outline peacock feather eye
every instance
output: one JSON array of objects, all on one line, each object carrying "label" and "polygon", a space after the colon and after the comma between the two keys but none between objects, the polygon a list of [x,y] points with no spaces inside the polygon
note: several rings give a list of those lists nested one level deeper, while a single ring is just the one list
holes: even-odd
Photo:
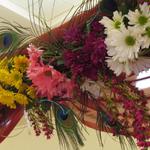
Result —
[{"label": "peacock feather eye", "polygon": [[62,124],[63,127],[64,125],[64,127],[69,129],[73,127],[74,125],[73,117],[71,112],[70,111],[69,112],[67,108],[63,107],[65,109],[61,110],[63,109],[58,109],[57,112],[57,118],[60,124]]},{"label": "peacock feather eye", "polygon": [[68,118],[68,113],[65,109],[64,111],[60,109],[58,112],[58,115],[60,119],[65,120]]},{"label": "peacock feather eye", "polygon": [[73,111],[71,111],[71,109],[65,106],[61,105],[58,108],[58,103],[56,108],[55,106],[55,113],[54,111],[55,119],[56,129],[58,137],[59,138],[61,143],[64,143],[65,146],[69,148],[66,149],[70,150],[70,146],[71,147],[75,150],[79,150],[79,146],[83,146],[84,145],[83,140],[83,136],[82,134],[75,115]]},{"label": "peacock feather eye", "polygon": [[68,113],[69,112],[60,110],[59,109],[58,114],[60,118],[60,119],[65,120],[68,118]]},{"label": "peacock feather eye", "polygon": [[5,33],[3,36],[3,44],[4,48],[5,48],[9,47],[12,43],[12,41],[13,39],[11,34],[9,33]]},{"label": "peacock feather eye", "polygon": [[4,51],[6,52],[7,51],[13,50],[14,46],[18,46],[19,42],[17,41],[21,39],[17,37],[19,36],[14,32],[3,32],[5,33],[1,33],[0,36],[0,48],[1,52]]}]

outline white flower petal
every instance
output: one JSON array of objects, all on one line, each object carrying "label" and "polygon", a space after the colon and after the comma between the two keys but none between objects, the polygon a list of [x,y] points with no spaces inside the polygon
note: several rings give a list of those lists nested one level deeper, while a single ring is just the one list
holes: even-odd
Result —
[{"label": "white flower petal", "polygon": [[[113,19],[111,19],[105,16],[98,22],[102,24],[103,24],[106,29],[105,30],[106,35],[107,34],[112,32],[114,30],[119,30],[120,27],[123,27],[124,26],[123,19],[124,18],[121,13],[120,13],[117,11],[116,10],[113,14]],[[117,28],[116,26],[117,23]],[[118,27],[119,25],[119,28]]]},{"label": "white flower petal", "polygon": [[[125,16],[129,19],[129,25],[134,25],[134,27],[136,27],[140,30],[138,31],[143,31],[146,27],[150,25],[150,8],[148,4],[146,3],[142,3],[144,4],[140,5],[140,9],[138,10],[137,8],[135,11],[131,11],[130,9],[129,13]],[[139,22],[139,18],[142,16],[143,18],[143,16],[147,18],[148,19],[146,23],[143,25],[142,26]]]}]

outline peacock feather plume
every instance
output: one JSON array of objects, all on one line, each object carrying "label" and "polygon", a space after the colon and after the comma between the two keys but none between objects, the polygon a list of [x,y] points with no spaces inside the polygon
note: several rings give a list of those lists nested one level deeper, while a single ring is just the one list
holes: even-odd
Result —
[{"label": "peacock feather plume", "polygon": [[57,106],[53,107],[54,111],[54,115],[55,119],[56,129],[60,144],[63,148],[65,148],[69,150],[72,148],[75,150],[78,150],[79,148],[79,146],[83,146],[84,145],[83,140],[83,136],[82,134],[79,126],[78,123],[79,122],[76,117],[72,110],[68,108],[63,106],[63,109],[60,109],[60,107],[55,107]]},{"label": "peacock feather plume", "polygon": [[11,57],[19,53],[24,49],[22,48],[28,45],[35,37],[31,35],[33,34],[29,28],[26,28],[16,23],[17,24],[13,24],[7,20],[3,19],[1,19],[0,24],[0,58],[5,58],[3,57],[7,56]]}]

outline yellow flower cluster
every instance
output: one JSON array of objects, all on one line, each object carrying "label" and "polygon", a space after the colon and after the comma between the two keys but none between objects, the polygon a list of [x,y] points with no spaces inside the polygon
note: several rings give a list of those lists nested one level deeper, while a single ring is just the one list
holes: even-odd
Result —
[{"label": "yellow flower cluster", "polygon": [[24,83],[23,79],[25,75],[26,70],[29,64],[28,58],[25,56],[16,56],[15,58],[9,59],[6,58],[0,61],[0,99],[0,103],[14,109],[16,108],[16,104],[25,105],[27,105],[30,99],[35,99],[36,97],[35,89],[34,88],[29,86],[28,84]]},{"label": "yellow flower cluster", "polygon": [[2,88],[0,88],[0,103],[7,106],[11,108],[16,108],[16,106],[14,102],[14,93],[10,91],[6,90],[5,90]]},{"label": "yellow flower cluster", "polygon": [[14,109],[16,108],[16,102],[19,104],[23,105],[27,105],[28,103],[28,98],[24,95],[19,93],[15,93],[11,91],[6,90],[1,87],[0,88],[0,103]]},{"label": "yellow flower cluster", "polygon": [[26,56],[18,55],[20,56],[16,56],[13,61],[14,61],[14,66],[15,70],[19,71],[23,73],[27,71],[26,70],[29,64],[29,61],[27,57]]},{"label": "yellow flower cluster", "polygon": [[18,90],[21,86],[23,81],[22,82],[23,74],[16,70],[12,70],[14,71],[11,71],[10,76],[10,81],[11,79],[10,85],[16,87]]},{"label": "yellow flower cluster", "polygon": [[10,72],[8,70],[4,69],[0,69],[0,83],[4,85],[8,85],[13,86],[18,89],[21,87],[22,83],[23,74],[15,70],[14,70]]}]

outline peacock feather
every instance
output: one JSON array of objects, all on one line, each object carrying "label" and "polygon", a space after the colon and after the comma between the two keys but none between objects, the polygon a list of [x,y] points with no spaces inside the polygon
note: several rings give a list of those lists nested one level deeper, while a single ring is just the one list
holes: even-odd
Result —
[{"label": "peacock feather", "polygon": [[16,23],[17,24],[13,24],[7,20],[3,19],[1,19],[0,24],[0,56],[1,58],[7,56],[13,56],[18,53],[22,53],[20,52],[22,51],[24,46],[25,46],[30,43],[32,39],[35,38],[32,34],[31,30],[28,28],[26,28]]},{"label": "peacock feather", "polygon": [[122,131],[126,131],[119,121],[113,119],[109,117],[109,115],[105,113],[105,112],[101,110],[103,109],[98,109],[97,112],[97,125],[99,128],[98,133],[99,131],[98,136],[98,138],[102,146],[103,146],[102,135],[101,136],[101,131],[106,131],[108,132],[105,132],[109,134],[110,130],[112,133],[114,130],[115,135],[119,142],[122,150],[124,150],[128,149],[128,148],[133,150],[137,150],[137,147],[134,140],[130,135],[128,136],[124,136],[122,135]]},{"label": "peacock feather", "polygon": [[68,108],[63,106],[62,108],[56,106],[52,108],[54,109],[54,111],[55,121],[57,134],[59,139],[60,145],[64,148],[68,149],[69,150],[72,148],[75,150],[78,150],[79,148],[79,146],[83,146],[84,145],[83,140],[83,136],[80,130],[77,119],[75,115],[72,110]]}]

